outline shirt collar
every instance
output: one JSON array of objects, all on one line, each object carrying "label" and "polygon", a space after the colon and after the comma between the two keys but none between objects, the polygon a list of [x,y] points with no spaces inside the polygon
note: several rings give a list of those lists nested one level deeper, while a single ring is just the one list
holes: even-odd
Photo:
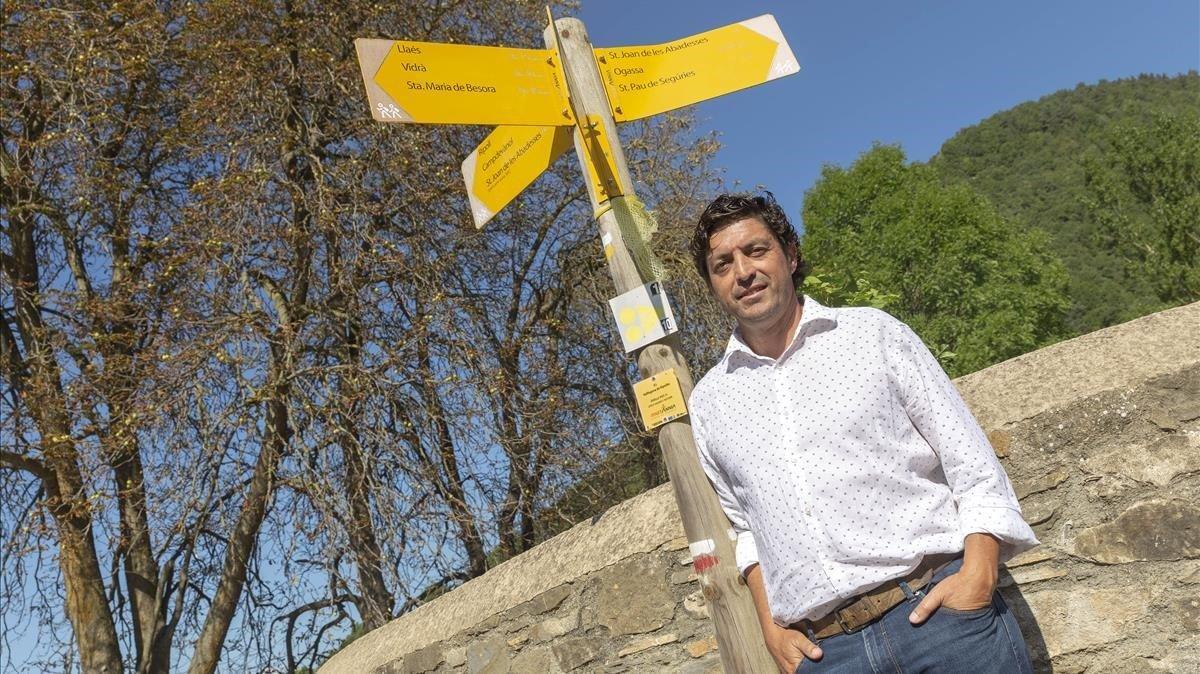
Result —
[{"label": "shirt collar", "polygon": [[[823,306],[809,295],[804,295],[803,309],[801,320],[788,346],[784,351],[784,355],[792,350],[801,336],[808,331],[819,327],[830,328],[835,327],[837,323],[837,308]],[[755,353],[741,338],[736,327],[731,335],[724,353],[726,359],[736,352],[740,352],[757,359],[766,358]]]}]

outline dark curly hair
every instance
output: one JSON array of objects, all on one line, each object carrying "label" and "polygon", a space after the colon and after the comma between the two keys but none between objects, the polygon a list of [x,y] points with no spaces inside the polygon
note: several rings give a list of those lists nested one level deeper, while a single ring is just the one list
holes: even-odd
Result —
[{"label": "dark curly hair", "polygon": [[713,234],[726,226],[747,218],[757,218],[765,224],[785,251],[791,246],[796,246],[797,264],[792,279],[797,290],[801,289],[809,268],[800,253],[797,234],[783,210],[770,191],[764,191],[762,196],[745,193],[735,194],[723,194],[714,199],[706,208],[699,219],[690,242],[689,248],[697,271],[706,283],[710,282],[707,266],[710,239]]}]

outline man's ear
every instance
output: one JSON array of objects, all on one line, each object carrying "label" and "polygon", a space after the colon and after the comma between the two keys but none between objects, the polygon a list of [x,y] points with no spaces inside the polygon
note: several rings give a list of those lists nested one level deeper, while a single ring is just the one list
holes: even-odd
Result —
[{"label": "man's ear", "polygon": [[794,273],[796,271],[798,263],[798,253],[797,246],[794,242],[786,246],[784,250],[789,263],[790,271]]}]

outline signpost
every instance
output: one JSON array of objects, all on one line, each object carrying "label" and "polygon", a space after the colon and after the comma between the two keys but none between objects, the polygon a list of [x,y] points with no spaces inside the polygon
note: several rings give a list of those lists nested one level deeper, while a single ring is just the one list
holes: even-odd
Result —
[{"label": "signpost", "polygon": [[387,40],[355,40],[373,118],[384,122],[499,125],[461,165],[476,227],[482,227],[564,153],[572,139],[583,171],[617,296],[610,302],[627,350],[635,353],[642,380],[634,388],[645,427],[657,430],[699,580],[713,619],[723,667],[728,673],[775,672],[776,666],[764,646],[752,599],[734,563],[733,532],[698,461],[685,406],[694,383],[680,351],[677,330],[662,284],[646,276],[631,251],[645,244],[624,238],[638,229],[630,204],[637,204],[625,159],[617,139],[616,122],[643,118],[795,73],[799,68],[773,17],[766,15],[661,45],[594,49],[581,22],[574,19],[551,20],[544,37],[547,49],[519,49]]}]

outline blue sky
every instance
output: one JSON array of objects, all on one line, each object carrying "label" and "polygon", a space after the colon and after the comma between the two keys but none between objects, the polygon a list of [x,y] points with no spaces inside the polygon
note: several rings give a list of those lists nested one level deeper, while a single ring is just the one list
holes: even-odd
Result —
[{"label": "blue sky", "polygon": [[849,164],[875,141],[900,144],[912,160],[926,161],[954,133],[1006,108],[1076,85],[1149,73],[1177,74],[1200,67],[1200,3],[1196,0],[1151,0],[1119,2],[1108,0],[909,1],[905,2],[781,2],[692,0],[584,0],[578,12],[555,12],[583,20],[596,47],[665,42],[766,13],[773,13],[803,69],[795,75],[699,104],[697,112],[707,128],[721,131],[724,147],[715,164],[727,169],[726,178],[751,189],[760,184],[774,192],[797,225],[804,192],[814,184],[823,163]]}]

